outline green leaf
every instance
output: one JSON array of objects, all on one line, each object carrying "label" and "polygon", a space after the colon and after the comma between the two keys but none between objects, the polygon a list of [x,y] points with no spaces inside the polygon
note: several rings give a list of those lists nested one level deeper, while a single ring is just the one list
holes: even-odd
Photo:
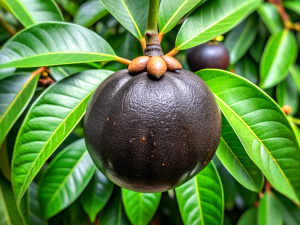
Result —
[{"label": "green leaf", "polygon": [[32,182],[29,187],[30,195],[30,211],[29,224],[32,225],[44,225],[45,223],[42,217],[43,213],[38,200],[38,187],[36,183]]},{"label": "green leaf", "polygon": [[268,32],[264,25],[262,21],[259,21],[259,25],[258,23],[259,29],[258,34],[253,44],[250,48],[249,53],[253,59],[254,59],[256,63],[259,63],[261,59],[262,54],[266,43],[267,42],[267,38]]},{"label": "green leaf", "polygon": [[283,219],[281,209],[278,201],[274,195],[272,193],[266,192],[261,200],[260,199],[258,210],[258,225],[283,225]]},{"label": "green leaf", "polygon": [[285,224],[290,225],[299,225],[300,223],[300,209],[293,203],[288,199],[278,193],[274,193],[276,197],[276,198],[279,202],[281,209],[281,210]]},{"label": "green leaf", "polygon": [[226,37],[224,44],[227,49],[229,53],[230,59],[230,63],[231,65],[236,63],[236,62],[242,58],[252,44],[256,36],[258,30],[257,27],[258,20],[257,19],[257,15],[253,14],[255,15],[253,15],[249,17],[239,25],[230,32],[229,33]]},{"label": "green leaf", "polygon": [[75,15],[74,19],[74,23],[78,24],[85,27],[90,27],[103,17],[108,14],[108,11],[99,0],[95,0],[93,1],[89,1],[82,4]]},{"label": "green leaf", "polygon": [[295,62],[297,55],[297,45],[296,40],[293,34],[287,30],[282,31],[271,36],[265,48],[260,65],[260,81],[259,85],[261,88],[266,89],[274,86],[280,82],[285,79],[288,74],[288,71],[291,65]]},{"label": "green leaf", "polygon": [[137,1],[133,0],[113,0],[115,1],[107,0],[100,0],[103,4],[114,17],[130,32],[138,39],[141,40],[143,37],[146,31],[148,14],[149,6],[149,0],[141,0]]},{"label": "green leaf", "polygon": [[10,10],[17,19],[26,27],[39,23],[47,21],[63,21],[63,17],[58,7],[54,1],[52,0],[4,0],[4,1]]},{"label": "green leaf", "polygon": [[248,209],[242,214],[242,215],[239,219],[237,223],[237,225],[257,225],[257,208],[253,207]]},{"label": "green leaf", "polygon": [[77,199],[88,184],[94,173],[96,168],[86,149],[84,139],[80,139],[67,147],[58,154],[50,163],[40,182],[38,192],[38,196],[46,219],[50,218],[64,209]]},{"label": "green leaf", "polygon": [[125,210],[126,213],[130,221],[133,225],[145,225],[149,224],[157,209],[160,202],[161,194],[162,193],[141,193],[132,191],[122,188],[122,197]]},{"label": "green leaf", "polygon": [[297,111],[299,102],[298,96],[298,94],[299,96],[297,87],[294,82],[291,76],[290,74],[286,79],[277,86],[276,91],[276,95],[277,101],[280,107],[287,105],[291,107],[292,109],[292,113],[291,111],[290,115],[294,115]]},{"label": "green leaf", "polygon": [[104,225],[130,225],[130,223],[127,218],[123,208],[121,195],[119,187],[114,193],[112,198],[109,202],[105,207],[102,212],[99,219],[99,224]]},{"label": "green leaf", "polygon": [[74,65],[68,65],[60,66],[50,67],[50,74],[52,78],[56,81],[58,81],[62,80],[62,79],[75,74],[78,73],[82,72],[86,70],[97,69],[93,66],[88,64],[76,64]]},{"label": "green leaf", "polygon": [[224,199],[222,186],[220,178],[216,169],[213,163],[214,162],[210,162],[203,171],[202,171],[196,176],[184,184],[176,188],[176,194],[181,216],[185,225],[199,224],[206,225],[218,225],[223,224],[224,210]]},{"label": "green leaf", "polygon": [[253,83],[256,84],[258,83],[258,66],[250,57],[246,55],[240,61],[236,63],[235,68],[235,73],[241,76],[242,76]]},{"label": "green leaf", "polygon": [[7,134],[15,122],[19,117],[26,107],[31,99],[35,91],[39,76],[33,76],[27,73],[28,74],[17,74],[0,81],[0,131],[1,129],[0,138],[0,147],[3,142]]},{"label": "green leaf", "polygon": [[115,60],[116,56],[112,49],[105,40],[95,33],[88,29],[75,24],[59,22],[53,22],[51,23],[44,23],[35,25],[23,30],[15,36],[4,46],[0,52],[0,68],[17,67],[35,67],[68,64],[90,62],[96,61]]},{"label": "green leaf", "polygon": [[17,206],[14,194],[11,186],[9,182],[3,177],[1,173],[0,174],[0,224],[3,225],[25,225],[26,223],[23,217],[21,216],[20,211]]},{"label": "green leaf", "polygon": [[298,126],[292,121],[294,120],[290,121],[292,127],[298,141],[299,146],[300,144],[300,130]]},{"label": "green leaf", "polygon": [[176,44],[175,48],[179,50],[187,49],[203,43],[217,36],[226,32],[231,29],[244,19],[248,15],[258,7],[262,0],[246,0],[242,1],[238,0],[231,0],[230,2],[222,0],[209,0],[202,6],[197,9],[186,19],[181,28],[177,36],[176,40]]},{"label": "green leaf", "polygon": [[113,187],[114,187],[113,183],[108,180],[105,175],[104,175],[98,170],[97,169],[92,179],[87,187],[81,196],[81,202],[85,211],[89,216],[91,222],[94,223],[95,219],[98,214],[106,204],[108,201],[113,191]]},{"label": "green leaf", "polygon": [[272,34],[278,33],[284,29],[284,25],[282,21],[281,17],[278,11],[274,5],[268,2],[264,2],[257,10],[257,11],[267,27]]},{"label": "green leaf", "polygon": [[296,64],[290,67],[290,72],[294,81],[294,82],[298,89],[299,94],[300,92],[300,66]]},{"label": "green leaf", "polygon": [[194,7],[199,5],[205,1],[203,0],[162,0],[160,4],[159,11],[158,23],[159,27],[159,32],[160,34],[164,34],[168,32],[175,27],[178,22],[179,22],[181,18],[191,11]]},{"label": "green leaf", "polygon": [[207,84],[215,95],[221,110],[238,136],[251,159],[262,171],[273,187],[296,202],[300,204],[300,181],[295,174],[300,174],[300,153],[296,138],[289,122],[280,107],[266,94],[253,84],[239,76],[225,71],[212,69],[210,70],[202,70],[197,73]]},{"label": "green leaf", "polygon": [[102,81],[112,73],[111,71],[101,70],[89,70],[62,80],[49,87],[36,101],[30,109],[21,128],[16,141],[12,165],[12,178],[14,190],[18,201],[18,203],[32,180],[46,161],[73,129],[83,116],[85,112],[88,102],[93,92]]},{"label": "green leaf", "polygon": [[284,1],[283,4],[284,7],[289,9],[299,14],[300,16],[300,2],[298,1]]},{"label": "green leaf", "polygon": [[252,161],[247,154],[243,146],[238,137],[228,122],[226,118],[222,114],[222,132],[219,147],[218,145],[217,155],[222,163],[237,181],[250,190],[254,191],[259,193],[261,190],[264,182],[264,178],[260,170]]}]

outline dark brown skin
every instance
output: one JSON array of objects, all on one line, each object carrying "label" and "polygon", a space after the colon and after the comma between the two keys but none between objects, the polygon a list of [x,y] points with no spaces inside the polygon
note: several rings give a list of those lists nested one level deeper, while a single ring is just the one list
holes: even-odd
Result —
[{"label": "dark brown skin", "polygon": [[124,188],[140,192],[162,192],[178,186],[187,181],[197,174],[207,165],[214,155],[219,142],[221,129],[221,116],[218,106],[212,93],[203,80],[193,73],[182,69],[179,73],[167,71],[159,80],[153,78],[146,72],[133,76],[126,70],[122,70],[115,73],[108,78],[99,86],[90,100],[84,122],[84,131],[87,147],[92,158],[97,166],[111,181]]},{"label": "dark brown skin", "polygon": [[220,42],[214,41],[213,41],[199,45],[187,50],[187,61],[190,68],[193,72],[195,72],[202,69],[209,68],[222,69],[224,70],[228,67],[229,63],[229,55],[227,50],[224,45]]}]

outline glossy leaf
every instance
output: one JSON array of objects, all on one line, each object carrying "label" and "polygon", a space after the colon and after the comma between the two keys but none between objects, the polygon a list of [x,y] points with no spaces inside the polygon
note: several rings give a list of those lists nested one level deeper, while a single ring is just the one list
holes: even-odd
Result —
[{"label": "glossy leaf", "polygon": [[160,203],[161,193],[141,193],[132,191],[125,189],[122,188],[122,197],[125,210],[126,213],[130,221],[133,225],[145,225],[149,224],[150,221],[154,215],[158,207],[159,203]]},{"label": "glossy leaf", "polygon": [[246,55],[246,56],[242,58],[239,62],[236,63],[235,68],[235,73],[241,76],[242,76],[253,83],[256,84],[258,83],[258,70],[259,72],[258,66],[250,57]]},{"label": "glossy leaf", "polygon": [[71,75],[82,72],[86,70],[96,69],[95,67],[88,64],[75,64],[73,65],[55,66],[50,68],[50,74],[52,78],[56,81],[59,81]]},{"label": "glossy leaf", "polygon": [[273,187],[294,201],[300,203],[300,180],[294,175],[300,173],[300,152],[296,138],[289,122],[280,107],[266,94],[253,84],[243,78],[231,73],[225,71],[224,70],[202,70],[197,73],[207,84],[215,95],[221,110],[238,136],[249,156],[262,171]]},{"label": "glossy leaf", "polygon": [[130,32],[138,39],[141,40],[143,37],[146,31],[147,22],[148,16],[149,4],[149,0],[138,0],[140,1],[132,0],[113,0],[115,1],[107,0],[100,0],[103,4],[114,17]]},{"label": "glossy leaf", "polygon": [[79,197],[83,190],[87,186],[95,171],[95,166],[87,151],[85,144],[84,139],[80,139],[67,147],[58,154],[50,163],[40,182],[38,192],[38,196],[46,219],[50,218],[68,206]]},{"label": "glossy leaf", "polygon": [[296,64],[290,67],[290,72],[294,81],[294,82],[298,89],[299,94],[300,92],[300,66]]},{"label": "glossy leaf", "polygon": [[220,178],[216,169],[212,162],[210,162],[203,171],[202,171],[196,176],[187,182],[176,189],[176,194],[181,216],[183,221],[185,225],[197,224],[208,225],[218,225],[223,224],[224,208],[224,199],[222,186]]},{"label": "glossy leaf", "polygon": [[244,19],[248,15],[258,7],[262,0],[246,0],[242,1],[238,0],[231,0],[230,2],[222,0],[210,0],[197,9],[186,19],[181,28],[176,39],[176,44],[175,48],[181,50],[190,48],[203,43],[217,36],[226,32],[231,29]]},{"label": "glossy leaf", "polygon": [[260,66],[260,82],[259,84],[261,88],[266,89],[274,86],[283,80],[288,75],[288,71],[291,65],[295,62],[297,55],[297,45],[296,40],[293,34],[289,30],[285,30],[271,36],[265,48],[262,58]]},{"label": "glossy leaf", "polygon": [[17,19],[26,27],[39,23],[47,21],[63,21],[63,17],[58,7],[54,1],[52,0],[4,0],[6,4]]},{"label": "glossy leaf", "polygon": [[270,193],[266,192],[261,200],[260,199],[258,210],[258,225],[283,225],[283,219],[281,209],[278,201],[272,193]]},{"label": "glossy leaf", "polygon": [[95,0],[93,1],[89,1],[82,4],[75,15],[74,19],[74,23],[78,24],[85,27],[89,27],[91,26],[103,17],[108,14],[108,11],[99,0]]},{"label": "glossy leaf", "polygon": [[124,209],[123,209],[121,193],[118,187],[117,189],[114,193],[111,200],[109,202],[105,207],[102,212],[99,219],[99,224],[104,225],[130,225],[130,223],[127,217],[126,216]]},{"label": "glossy leaf", "polygon": [[230,59],[230,64],[234,64],[246,53],[253,42],[256,36],[258,30],[257,27],[258,20],[256,15],[252,15],[231,31],[226,37],[224,44],[227,49],[229,53]]},{"label": "glossy leaf", "polygon": [[0,224],[3,225],[15,225],[13,224],[20,225],[25,225],[26,223],[22,216],[21,216],[19,208],[17,206],[14,194],[11,186],[9,182],[3,177],[1,173],[0,174]]},{"label": "glossy leaf", "polygon": [[85,211],[89,216],[90,220],[92,223],[95,221],[96,217],[98,214],[106,204],[108,201],[113,191],[113,187],[114,187],[113,183],[108,180],[105,175],[104,175],[98,170],[97,169],[92,179],[85,190],[81,196],[81,202]]},{"label": "glossy leaf", "polygon": [[298,1],[284,1],[283,4],[284,7],[289,9],[299,14],[300,16],[300,2]]},{"label": "glossy leaf", "polygon": [[29,187],[30,195],[30,211],[29,224],[32,225],[44,225],[45,223],[42,217],[43,213],[38,199],[38,187],[36,183],[32,182]]},{"label": "glossy leaf", "polygon": [[288,199],[278,193],[274,193],[279,203],[283,217],[284,223],[288,225],[299,225],[300,223],[300,209],[293,203]]},{"label": "glossy leaf", "polygon": [[13,159],[12,178],[15,193],[19,201],[34,177],[46,161],[73,129],[80,120],[85,112],[89,99],[94,91],[101,82],[113,72],[102,70],[89,70],[67,78],[56,83],[50,87],[38,98],[29,111],[19,132],[15,147]]},{"label": "glossy leaf", "polygon": [[239,219],[237,223],[237,225],[257,225],[257,208],[253,207],[248,209],[242,214],[242,215]]},{"label": "glossy leaf", "polygon": [[0,68],[15,67],[33,67],[57,65],[65,64],[80,63],[96,61],[115,60],[116,58],[115,53],[105,40],[95,33],[88,29],[74,24],[59,22],[47,23],[49,22],[35,25],[23,30],[15,36],[4,46],[0,52]]},{"label": "glossy leaf", "polygon": [[217,155],[222,163],[237,181],[250,190],[254,191],[259,193],[261,191],[264,181],[263,175],[260,170],[252,161],[247,154],[243,146],[238,137],[230,125],[224,115],[222,117],[222,132],[219,147],[218,145]]},{"label": "glossy leaf", "polygon": [[249,53],[253,59],[254,59],[256,63],[259,63],[261,59],[261,57],[263,53],[264,48],[267,41],[267,38],[268,32],[264,25],[262,21],[260,21],[258,27],[259,25],[259,30],[256,38],[252,46],[250,47],[249,52]]},{"label": "glossy leaf", "polygon": [[292,109],[292,113],[291,111],[290,115],[294,115],[297,111],[299,102],[298,96],[298,94],[299,96],[297,87],[294,82],[291,76],[290,74],[286,79],[277,86],[276,91],[276,96],[278,104],[282,107],[283,106],[287,105],[291,107]]},{"label": "glossy leaf", "polygon": [[24,110],[27,105],[31,99],[35,91],[39,76],[33,76],[30,74],[17,74],[0,81],[0,141],[0,147],[3,142],[7,134],[15,122]]},{"label": "glossy leaf", "polygon": [[159,11],[158,23],[159,27],[159,33],[164,34],[168,32],[175,27],[182,17],[183,17],[192,10],[195,6],[199,5],[205,1],[203,0],[162,0],[160,4]]},{"label": "glossy leaf", "polygon": [[270,32],[274,34],[279,32],[283,30],[284,29],[284,25],[282,21],[281,17],[278,11],[275,6],[268,2],[264,2],[257,10],[260,16],[263,20]]}]

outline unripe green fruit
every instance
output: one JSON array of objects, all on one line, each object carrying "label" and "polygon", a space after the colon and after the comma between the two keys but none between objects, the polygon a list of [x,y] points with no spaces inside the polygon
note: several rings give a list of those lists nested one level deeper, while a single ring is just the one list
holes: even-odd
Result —
[{"label": "unripe green fruit", "polygon": [[193,72],[195,72],[199,70],[208,68],[223,69],[223,70],[227,68],[229,64],[229,54],[227,50],[224,45],[220,42],[215,41],[212,41],[199,45],[187,50],[187,61],[190,68]]},{"label": "unripe green fruit", "polygon": [[182,69],[177,73],[168,71],[158,80],[150,76],[146,71],[136,75],[132,75],[126,70],[122,70],[115,73],[105,80],[97,89],[90,100],[84,122],[84,131],[87,147],[92,158],[97,166],[111,181],[124,188],[140,192],[162,192],[175,187],[187,181],[200,172],[210,161],[214,155],[219,143],[221,127],[221,117],[219,109],[213,94],[203,80],[193,73]]}]

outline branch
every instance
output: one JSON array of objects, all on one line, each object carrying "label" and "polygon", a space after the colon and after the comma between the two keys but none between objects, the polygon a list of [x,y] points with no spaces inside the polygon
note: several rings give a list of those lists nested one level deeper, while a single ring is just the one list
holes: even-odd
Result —
[{"label": "branch", "polygon": [[169,56],[173,56],[177,54],[180,50],[179,50],[175,48],[174,49],[167,53],[166,55]]},{"label": "branch", "polygon": [[123,64],[128,65],[132,62],[131,61],[127,59],[121,57],[117,57],[117,61]]},{"label": "branch", "polygon": [[16,32],[12,27],[12,26],[7,23],[1,16],[0,18],[0,22],[3,26],[8,32],[11,36],[13,36],[17,33]]}]

